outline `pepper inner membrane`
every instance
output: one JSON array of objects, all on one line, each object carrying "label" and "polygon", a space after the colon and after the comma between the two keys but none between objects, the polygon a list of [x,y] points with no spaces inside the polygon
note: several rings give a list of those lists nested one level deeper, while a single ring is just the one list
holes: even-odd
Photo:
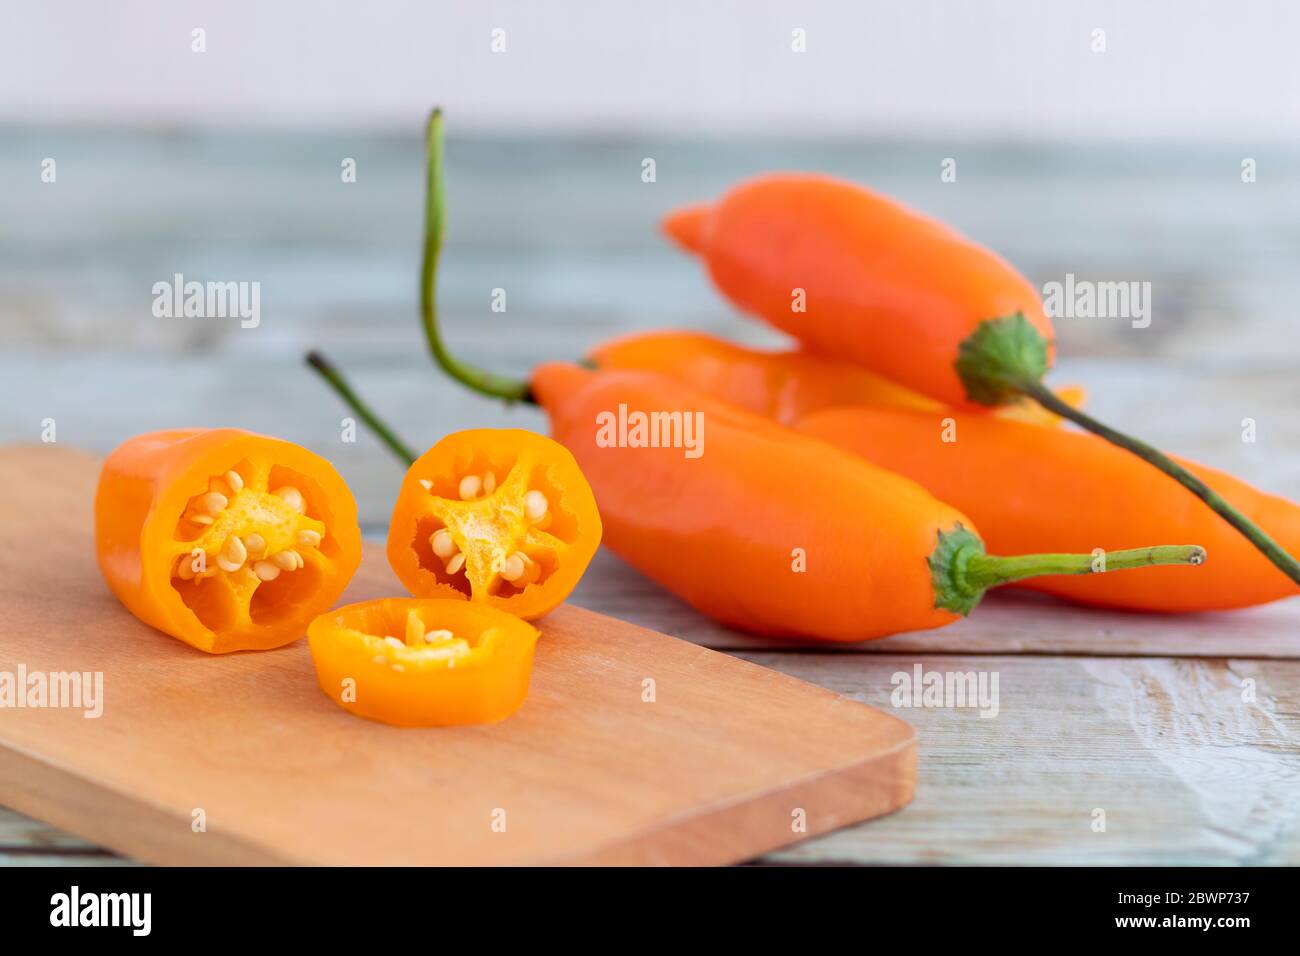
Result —
[{"label": "pepper inner membrane", "polygon": [[505,458],[479,452],[456,461],[439,474],[425,476],[418,481],[428,494],[424,515],[419,516],[411,544],[421,567],[466,596],[481,594],[509,598],[545,581],[558,570],[564,552],[577,535],[577,518],[565,509],[563,490],[548,466],[519,457]]},{"label": "pepper inner membrane", "polygon": [[208,629],[218,631],[273,625],[290,616],[319,588],[339,556],[338,546],[328,534],[329,517],[323,492],[312,478],[288,468],[243,459],[222,472],[208,476],[205,487],[189,498],[175,528],[169,583]]},{"label": "pepper inner membrane", "polygon": [[[482,635],[473,635],[470,639],[443,628],[429,629],[417,609],[410,609],[400,623],[389,620],[367,622],[367,628],[363,633],[374,652],[372,663],[385,665],[398,672],[404,671],[408,665],[415,664],[442,666],[452,669],[468,660],[482,639]],[[382,636],[375,631],[386,631]]]}]

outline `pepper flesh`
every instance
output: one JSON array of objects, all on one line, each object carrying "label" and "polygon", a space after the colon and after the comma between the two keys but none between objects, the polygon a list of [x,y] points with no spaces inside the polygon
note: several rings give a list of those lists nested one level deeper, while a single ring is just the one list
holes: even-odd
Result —
[{"label": "pepper flesh", "polygon": [[444,438],[412,464],[402,483],[392,517],[387,545],[388,562],[413,596],[479,600],[528,620],[543,616],[564,601],[576,585],[599,546],[602,533],[601,519],[589,484],[569,451],[545,436],[519,429],[479,429],[458,432]]},{"label": "pepper flesh", "polygon": [[[1070,431],[1038,429],[973,413],[955,418],[956,441],[941,442],[942,423],[933,414],[862,406],[820,411],[801,420],[798,429],[916,481],[937,496],[963,509],[976,520],[989,547],[1004,554],[1045,549],[1123,548],[1172,536],[1195,539],[1214,557],[1202,568],[1165,567],[1134,576],[1112,575],[1037,578],[1019,585],[1088,604],[1157,612],[1184,612],[1229,609],[1269,602],[1300,593],[1296,585],[1227,524],[1176,485],[1138,459],[1095,436]],[[1182,462],[1293,553],[1300,552],[1300,506],[1254,488],[1226,473],[1186,461]]]},{"label": "pepper flesh", "polygon": [[494,722],[513,714],[526,699],[538,632],[531,625],[499,609],[455,599],[415,599],[387,598],[345,606],[316,617],[308,627],[308,641],[321,690],[335,703],[357,716],[405,727],[445,726]]},{"label": "pepper flesh", "polygon": [[148,433],[126,441],[108,456],[101,471],[95,500],[96,552],[101,571],[112,592],[139,620],[209,653],[273,648],[301,638],[310,619],[338,599],[359,564],[361,550],[355,503],[345,483],[327,461],[292,443],[236,429],[191,429]]},{"label": "pepper flesh", "polygon": [[[768,350],[746,347],[705,333],[668,330],[628,335],[599,345],[588,354],[589,363],[600,369],[628,369],[659,373],[787,425],[820,408],[857,404],[866,404],[934,411],[946,408],[943,404],[849,361],[810,352],[807,348]],[[989,414],[1045,425],[1059,425],[1061,418],[1033,403],[1018,403],[990,410]],[[1076,408],[1084,402],[1084,392],[1080,386],[1069,386],[1056,390],[1059,397]]]}]

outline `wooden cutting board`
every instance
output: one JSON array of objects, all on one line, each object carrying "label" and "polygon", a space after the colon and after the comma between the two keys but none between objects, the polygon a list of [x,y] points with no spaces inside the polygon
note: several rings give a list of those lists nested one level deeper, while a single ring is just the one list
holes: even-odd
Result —
[{"label": "wooden cutting board", "polygon": [[[103,672],[103,714],[94,720],[73,709],[0,708],[0,803],[142,860],[164,864],[714,864],[736,861],[904,806],[914,793],[915,732],[900,720],[780,673],[598,614],[566,606],[544,619],[529,698],[516,716],[493,726],[445,729],[398,729],[358,719],[339,709],[318,689],[305,640],[273,652],[208,657],[137,622],[110,595],[93,562],[92,498],[99,462],[85,454],[46,444],[0,450],[0,672]],[[402,593],[378,546],[370,544],[345,601]],[[642,700],[646,680],[654,680],[654,702]]]}]

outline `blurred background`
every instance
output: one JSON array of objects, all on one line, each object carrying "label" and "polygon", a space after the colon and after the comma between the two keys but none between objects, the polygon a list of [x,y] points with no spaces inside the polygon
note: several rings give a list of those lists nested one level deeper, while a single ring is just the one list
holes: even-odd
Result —
[{"label": "blurred background", "polygon": [[[0,373],[5,383],[0,440],[33,440],[52,417],[60,440],[104,451],[131,432],[178,422],[237,423],[326,447],[359,489],[367,527],[382,529],[394,471],[369,439],[337,448],[340,408],[299,364],[304,348],[324,348],[415,444],[428,444],[453,425],[541,419],[469,397],[433,374],[415,325],[424,115],[435,102],[447,108],[449,225],[440,292],[449,339],[473,360],[520,373],[542,358],[574,357],[604,336],[651,326],[697,326],[758,343],[775,339],[729,311],[696,266],[661,240],[656,221],[673,205],[716,195],[740,177],[773,167],[824,170],[874,186],[944,219],[1000,251],[1040,285],[1072,273],[1081,279],[1152,281],[1153,323],[1143,330],[1113,319],[1060,320],[1061,380],[1084,381],[1094,409],[1171,448],[1242,471],[1276,491],[1296,493],[1299,438],[1299,381],[1300,131],[1300,8],[1283,2],[1047,5],[1030,2],[425,3],[65,2],[10,7],[0,42]],[[251,330],[230,319],[154,318],[152,286],[179,273],[191,280],[260,282],[262,323]],[[1242,417],[1258,420],[1258,443],[1239,441]],[[506,312],[491,312],[492,289],[506,290]],[[644,159],[655,160],[655,182],[642,182]],[[940,180],[944,161],[955,161],[956,181]]]}]

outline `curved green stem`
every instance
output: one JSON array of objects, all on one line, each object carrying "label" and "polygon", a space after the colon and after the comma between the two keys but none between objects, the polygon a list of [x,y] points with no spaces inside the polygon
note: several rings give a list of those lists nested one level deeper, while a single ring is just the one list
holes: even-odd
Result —
[{"label": "curved green stem", "polygon": [[319,373],[322,377],[354,412],[360,418],[371,428],[385,445],[408,467],[414,462],[417,456],[409,446],[361,400],[335,367],[320,352],[312,351],[305,356],[306,363]]},{"label": "curved green stem", "polygon": [[421,310],[424,332],[433,358],[448,375],[476,392],[511,402],[518,401],[533,402],[530,384],[526,381],[500,376],[465,363],[450,354],[441,338],[436,301],[436,281],[444,224],[444,192],[442,168],[442,134],[441,109],[433,109],[426,128],[427,176],[426,211],[421,278]]},{"label": "curved green stem", "polygon": [[[448,351],[441,337],[437,308],[436,283],[444,223],[444,191],[442,169],[442,140],[441,109],[436,109],[431,112],[426,131],[427,184],[424,237],[421,276],[421,306],[422,324],[430,351],[436,363],[453,379],[482,394],[512,402],[517,401],[534,402],[529,383],[496,375],[460,361]],[[409,466],[417,457],[410,447],[360,399],[335,367],[318,352],[312,351],[305,359],[395,455]]]},{"label": "curved green stem", "polygon": [[1186,468],[1152,446],[1109,427],[1063,401],[1041,382],[1028,382],[1021,385],[1023,393],[1051,411],[1141,458],[1172,478],[1199,498],[1247,539],[1292,580],[1300,585],[1300,564],[1265,532]]}]

